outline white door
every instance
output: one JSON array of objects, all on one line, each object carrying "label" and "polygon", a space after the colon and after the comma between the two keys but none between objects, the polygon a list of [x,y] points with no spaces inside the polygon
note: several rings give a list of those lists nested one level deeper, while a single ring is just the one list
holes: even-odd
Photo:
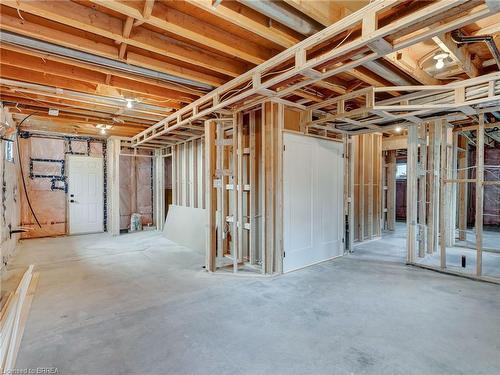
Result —
[{"label": "white door", "polygon": [[69,233],[72,234],[103,232],[103,200],[103,158],[77,155],[68,155],[68,170],[67,174],[68,182],[68,195],[67,193],[69,212]]},{"label": "white door", "polygon": [[283,199],[284,229],[284,246],[283,271],[287,272],[342,255],[344,247],[343,240],[344,231],[343,218],[343,147],[342,143],[288,133],[284,133],[283,178],[284,195]]}]

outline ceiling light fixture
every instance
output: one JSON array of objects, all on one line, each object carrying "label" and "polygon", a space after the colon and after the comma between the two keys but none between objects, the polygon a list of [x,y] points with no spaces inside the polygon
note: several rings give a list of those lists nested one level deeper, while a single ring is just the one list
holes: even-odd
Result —
[{"label": "ceiling light fixture", "polygon": [[114,126],[111,125],[105,124],[97,124],[96,127],[98,129],[100,129],[100,133],[104,135],[108,132],[106,131],[110,129]]},{"label": "ceiling light fixture", "polygon": [[444,60],[448,58],[448,53],[443,52],[434,56],[435,61],[436,59],[436,63],[435,65],[436,69],[442,69],[444,66]]},{"label": "ceiling light fixture", "polygon": [[131,99],[126,99],[126,103],[127,101],[126,106],[129,110],[130,109],[133,107],[133,100]]},{"label": "ceiling light fixture", "polygon": [[400,126],[397,126],[394,130],[396,131],[394,132],[400,133],[402,129]]}]

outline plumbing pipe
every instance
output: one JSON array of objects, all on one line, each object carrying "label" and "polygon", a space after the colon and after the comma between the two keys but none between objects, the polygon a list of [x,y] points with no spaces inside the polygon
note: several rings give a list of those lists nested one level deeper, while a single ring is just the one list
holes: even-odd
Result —
[{"label": "plumbing pipe", "polygon": [[500,53],[495,43],[494,38],[490,35],[484,35],[466,36],[462,34],[460,30],[456,30],[451,33],[451,38],[457,45],[465,44],[481,42],[485,42],[497,64],[500,70]]},{"label": "plumbing pipe", "polygon": [[3,43],[7,43],[44,52],[90,63],[146,77],[160,80],[174,82],[180,84],[193,86],[207,90],[212,90],[213,86],[196,81],[180,77],[133,65],[107,58],[80,51],[31,38],[26,37],[6,31],[0,30],[0,39]]}]

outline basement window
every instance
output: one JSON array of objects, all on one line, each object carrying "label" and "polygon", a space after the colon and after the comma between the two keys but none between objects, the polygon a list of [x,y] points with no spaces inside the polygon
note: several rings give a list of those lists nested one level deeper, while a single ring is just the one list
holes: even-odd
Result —
[{"label": "basement window", "polygon": [[407,177],[407,164],[397,164],[396,179],[406,179]]},{"label": "basement window", "polygon": [[5,152],[4,156],[6,161],[13,162],[14,162],[14,142],[9,140],[8,139],[5,143]]}]

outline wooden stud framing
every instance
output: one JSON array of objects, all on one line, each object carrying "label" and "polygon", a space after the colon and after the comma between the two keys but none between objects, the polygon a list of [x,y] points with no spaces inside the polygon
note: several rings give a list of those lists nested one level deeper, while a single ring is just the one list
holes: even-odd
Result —
[{"label": "wooden stud framing", "polygon": [[426,174],[427,166],[427,127],[426,123],[419,124],[418,135],[420,148],[419,146],[418,179],[418,226],[419,230],[418,245],[418,253],[421,258],[425,256],[427,244],[426,240],[427,228],[427,172]]},{"label": "wooden stud framing", "polygon": [[165,218],[165,178],[164,174],[165,168],[164,163],[164,159],[162,156],[161,150],[155,150],[154,155],[154,174],[153,178],[154,184],[154,206],[153,212],[154,214],[154,221],[156,225],[157,230],[162,231],[163,229]]},{"label": "wooden stud framing", "polygon": [[[459,183],[458,188],[458,239],[464,242],[467,238],[467,215],[468,199],[467,195],[468,189],[468,183]],[[468,141],[466,137],[458,135],[458,174],[457,178],[464,180],[468,178]]]},{"label": "wooden stud framing", "polygon": [[251,264],[253,265],[257,264],[257,260],[258,254],[257,249],[258,245],[257,240],[257,173],[256,136],[256,114],[253,110],[249,115],[249,175],[250,185],[249,208],[250,233],[249,244],[249,259]]},{"label": "wooden stud framing", "polygon": [[120,223],[119,180],[119,158],[121,145],[121,141],[120,137],[108,137],[106,152],[108,173],[107,191],[108,201],[107,210],[108,208],[107,217],[107,229],[110,234],[114,236],[119,235],[120,231]]},{"label": "wooden stud framing", "polygon": [[407,165],[407,262],[414,264],[417,246],[417,218],[418,214],[417,203],[418,198],[417,193],[417,185],[418,167],[417,163],[418,151],[418,142],[417,125],[408,126],[408,142]]},{"label": "wooden stud framing", "polygon": [[395,230],[396,214],[396,174],[397,170],[396,161],[396,150],[389,150],[387,158],[387,196],[386,200],[387,204],[387,213],[386,217],[387,223],[387,229],[392,231]]},{"label": "wooden stud framing", "polygon": [[476,204],[475,223],[476,245],[476,276],[482,276],[482,258],[483,236],[483,216],[484,194],[484,114],[479,114],[479,125],[477,130],[476,155]]},{"label": "wooden stud framing", "polygon": [[205,198],[208,221],[206,248],[206,267],[207,271],[214,272],[216,268],[216,262],[218,241],[216,235],[218,229],[219,233],[222,228],[218,227],[216,217],[217,202],[216,175],[216,162],[215,164],[216,154],[215,146],[216,128],[213,121],[205,121],[205,168],[207,176],[205,190],[206,198]]},{"label": "wooden stud framing", "polygon": [[430,197],[428,215],[428,238],[427,251],[430,255],[437,251],[438,247],[439,219],[440,193],[440,172],[441,156],[440,152],[441,142],[441,128],[445,125],[443,120],[436,120],[430,124],[429,133],[429,157],[428,161],[429,177],[429,199]]},{"label": "wooden stud framing", "polygon": [[443,121],[440,129],[441,135],[441,156],[440,191],[440,203],[439,214],[440,218],[439,222],[440,232],[439,236],[440,246],[440,265],[441,269],[446,269],[446,258],[447,236],[447,221],[448,219],[447,214],[449,203],[447,200],[448,196],[448,188],[446,181],[448,171],[447,166],[448,147],[447,146],[447,122]]},{"label": "wooden stud framing", "polygon": [[[180,128],[194,120],[199,120],[210,114],[237,104],[247,105],[250,98],[256,97],[257,102],[269,96],[273,100],[287,101],[286,97],[303,88],[375,60],[389,53],[406,48],[420,42],[484,18],[494,12],[486,4],[473,8],[470,2],[465,4],[472,9],[465,14],[449,19],[437,27],[427,28],[423,25],[429,26],[433,17],[443,16],[451,9],[459,5],[464,6],[463,1],[451,0],[444,2],[433,2],[419,10],[382,26],[376,25],[373,29],[373,18],[397,5],[397,1],[382,0],[373,2],[358,12],[352,14],[318,33],[286,50],[262,64],[227,83],[135,136],[132,141],[135,146]],[[415,119],[417,115],[423,112],[449,110],[452,104],[413,104],[392,106],[385,103],[379,103],[375,109],[375,94],[381,91],[377,88],[366,94],[367,102],[366,107],[336,114],[341,118],[348,118],[355,115],[373,113],[388,113],[382,117],[385,122],[388,118],[408,118]],[[366,24],[364,29],[368,33],[362,37],[351,40],[319,56],[303,59],[294,59],[298,51],[306,51],[322,43],[329,41],[334,36],[361,24]],[[359,59],[342,61],[329,69],[321,69],[322,66],[343,56],[350,56],[349,52],[356,51],[362,48],[367,48],[366,55]],[[284,65],[291,65],[291,69],[286,70],[265,80],[265,74]],[[458,105],[465,108],[477,102],[495,100],[488,96],[478,99],[468,100]],[[364,121],[360,129],[367,128],[374,130],[380,129],[375,121]],[[453,96],[456,85],[464,86],[472,83],[466,81],[447,86]],[[388,43],[385,37],[399,33],[396,44]],[[409,115],[404,113],[400,116],[386,112],[402,110],[413,111]],[[304,79],[291,84],[287,84],[291,79],[300,74]],[[411,27],[419,22],[422,27],[419,32],[415,32]],[[402,91],[406,88],[385,88],[386,92]],[[419,91],[421,87],[409,87],[408,90]],[[304,108],[301,104],[288,101],[292,105]],[[442,86],[435,86],[433,90],[443,90]],[[278,92],[275,87],[281,88]]]}]

